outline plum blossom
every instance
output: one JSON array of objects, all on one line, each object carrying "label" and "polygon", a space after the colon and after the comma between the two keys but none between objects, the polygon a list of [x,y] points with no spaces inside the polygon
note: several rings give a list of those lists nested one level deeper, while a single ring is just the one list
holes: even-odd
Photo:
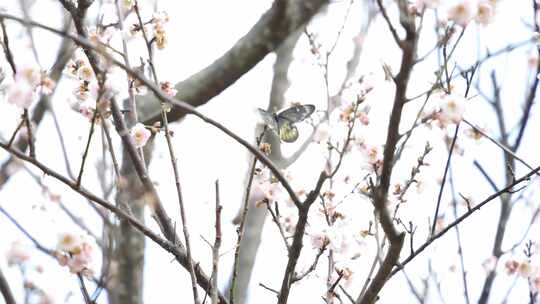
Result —
[{"label": "plum blossom", "polygon": [[[102,98],[106,98],[109,99],[122,93],[123,92],[127,92],[128,87],[127,86],[128,83],[126,73],[122,70],[118,68],[112,68],[108,70],[107,77],[106,81],[104,85],[105,92]],[[120,96],[119,99],[127,97]]]},{"label": "plum blossom", "polygon": [[91,81],[93,78],[93,71],[91,67],[87,65],[85,65],[78,68],[77,72],[77,76],[80,80],[87,81]]},{"label": "plum blossom", "polygon": [[366,165],[363,167],[366,169],[370,169],[381,160],[382,160],[382,152],[380,148],[379,147],[366,144],[364,140],[360,139],[356,140],[355,141],[356,145],[361,153],[362,158],[363,156],[363,161]]},{"label": "plum blossom", "polygon": [[12,266],[13,265],[18,265],[23,263],[29,260],[30,256],[28,251],[20,242],[16,241],[11,244],[11,245],[10,249],[6,252],[6,256],[8,265]]},{"label": "plum blossom", "polygon": [[111,39],[113,35],[115,30],[111,27],[101,28],[92,27],[88,29],[88,40],[94,44],[97,45],[103,44],[107,44]]},{"label": "plum blossom", "polygon": [[315,233],[310,235],[311,239],[311,243],[313,247],[313,248],[320,249],[328,245],[329,241],[329,240],[326,235],[322,232],[318,232],[320,233]]},{"label": "plum blossom", "polygon": [[72,273],[82,273],[86,275],[92,274],[88,267],[92,260],[92,247],[83,237],[67,232],[66,233],[60,233],[54,255],[61,266],[67,266]]},{"label": "plum blossom", "polygon": [[82,55],[76,53],[75,59],[70,59],[66,65],[65,69],[62,73],[70,78],[82,81],[90,81],[94,79],[94,74],[92,69],[88,62],[84,59]]},{"label": "plum blossom", "polygon": [[348,248],[348,241],[345,235],[344,234],[344,230],[338,226],[335,225],[330,227],[325,231],[326,236],[328,239],[331,249],[335,252],[341,253],[347,250]]},{"label": "plum blossom", "polygon": [[136,124],[136,125],[132,127],[130,131],[131,137],[134,143],[136,148],[141,148],[145,146],[147,142],[151,135],[151,131],[148,130],[143,124],[139,123]]},{"label": "plum blossom", "polygon": [[15,75],[12,82],[4,84],[7,100],[9,103],[22,108],[28,108],[37,97],[35,93],[36,88],[40,88],[41,93],[48,94],[51,92],[55,84],[45,73],[32,68],[23,68]]},{"label": "plum blossom", "polygon": [[283,190],[279,183],[277,182],[273,182],[269,180],[265,180],[267,181],[262,181],[258,182],[255,186],[255,190],[262,194],[263,198],[264,198],[272,202],[275,201],[279,201],[283,199],[284,195]]},{"label": "plum blossom", "polygon": [[85,117],[90,121],[93,119],[95,109],[91,102],[84,102],[82,103],[81,103],[74,105],[79,113]]},{"label": "plum blossom", "polygon": [[12,104],[21,108],[28,108],[32,103],[34,99],[33,88],[28,82],[24,80],[17,77],[16,81],[8,87],[7,92],[7,101]]},{"label": "plum blossom", "polygon": [[153,29],[154,39],[156,43],[157,48],[160,49],[164,49],[166,46],[168,41],[166,35],[165,28],[165,24],[169,21],[169,17],[167,13],[163,11],[163,12],[154,13],[153,18],[151,22],[153,25]]},{"label": "plum blossom", "polygon": [[40,89],[43,94],[47,95],[51,94],[56,84],[54,80],[52,80],[49,76],[44,73],[42,73],[40,81],[38,85],[39,90]]},{"label": "plum blossom", "polygon": [[65,232],[58,235],[57,250],[59,250],[69,252],[77,250],[82,245],[83,241],[83,239],[79,236],[77,236],[71,233]]},{"label": "plum blossom", "polygon": [[176,95],[177,91],[174,87],[172,83],[169,81],[162,81],[164,82],[160,82],[160,87],[163,92],[164,93],[168,96],[170,97],[174,97]]},{"label": "plum blossom", "polygon": [[525,260],[520,263],[518,268],[517,270],[520,275],[524,278],[528,278],[534,271],[534,267],[531,264],[529,260]]},{"label": "plum blossom", "polygon": [[93,100],[94,100],[94,102],[98,95],[98,85],[94,82],[85,81],[81,81],[77,87],[75,88],[73,92],[77,99],[82,102],[82,101]]},{"label": "plum blossom", "polygon": [[521,261],[521,262],[515,259],[511,259],[507,261],[506,261],[504,265],[505,270],[508,275],[512,275],[516,273],[520,275],[521,277],[526,278],[527,278],[533,275],[536,271],[536,267],[532,265],[530,261],[528,259],[526,260]]},{"label": "plum blossom", "polygon": [[489,24],[492,20],[495,13],[495,5],[494,1],[488,0],[483,0],[478,3],[478,6],[475,20],[480,24],[485,25]]},{"label": "plum blossom", "polygon": [[476,8],[472,0],[459,0],[449,6],[447,13],[448,20],[453,21],[457,24],[461,26],[466,26],[469,21],[475,16],[476,12]]},{"label": "plum blossom", "polygon": [[532,289],[536,292],[540,292],[540,276],[538,275],[537,275],[530,279]]},{"label": "plum blossom", "polygon": [[482,263],[482,266],[486,272],[490,272],[494,270],[495,270],[497,263],[497,258],[494,256],[492,256],[488,258]]},{"label": "plum blossom", "polygon": [[464,97],[454,94],[444,94],[438,98],[440,98],[440,110],[437,116],[438,120],[443,127],[453,123],[458,123],[460,122],[465,111],[465,105],[467,101]]},{"label": "plum blossom", "polygon": [[287,201],[288,196],[279,182],[274,178],[272,178],[272,175],[269,169],[265,167],[266,168],[258,168],[256,169],[253,181],[252,199],[257,200],[255,201],[259,202],[266,199],[271,202],[278,201]]}]

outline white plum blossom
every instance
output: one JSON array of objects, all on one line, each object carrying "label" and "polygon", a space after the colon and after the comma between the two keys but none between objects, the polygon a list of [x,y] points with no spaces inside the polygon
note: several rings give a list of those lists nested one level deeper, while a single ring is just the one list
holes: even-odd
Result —
[{"label": "white plum blossom", "polygon": [[19,265],[23,263],[29,259],[30,257],[29,253],[27,249],[24,245],[17,241],[16,241],[11,244],[11,245],[10,249],[6,252],[6,257],[8,265]]},{"label": "white plum blossom", "polygon": [[486,272],[490,272],[495,270],[496,268],[497,262],[497,258],[494,256],[492,256],[488,258],[482,263],[482,266]]},{"label": "white plum blossom", "polygon": [[7,93],[7,101],[12,104],[21,108],[29,108],[32,103],[34,99],[33,88],[30,83],[20,77],[16,77],[19,78],[15,82],[8,86]]},{"label": "white plum blossom", "polygon": [[147,142],[151,135],[151,131],[148,130],[143,124],[139,123],[136,124],[136,125],[132,127],[130,131],[131,137],[134,143],[136,148],[141,148],[145,146]]},{"label": "white plum blossom", "polygon": [[77,69],[77,75],[78,79],[85,81],[91,81],[93,78],[93,72],[92,68],[88,65],[83,65]]},{"label": "white plum blossom", "polygon": [[475,4],[472,0],[459,0],[449,6],[447,13],[448,20],[453,21],[457,24],[461,26],[466,26],[469,21],[474,17],[477,11],[477,8]]},{"label": "white plum blossom", "polygon": [[70,252],[79,250],[78,248],[82,245],[83,241],[83,239],[79,236],[75,235],[71,233],[66,232],[64,233],[60,233],[58,237],[58,241],[56,249],[61,251]]},{"label": "white plum blossom", "polygon": [[[122,70],[118,68],[113,68],[108,71],[106,81],[104,86],[105,90],[104,98],[110,98],[118,95],[124,93],[122,92],[127,92],[128,88],[128,79],[126,73]],[[128,96],[120,96],[119,99],[127,97]]]},{"label": "white plum blossom", "polygon": [[485,25],[489,24],[492,20],[495,13],[495,5],[493,1],[487,0],[483,0],[478,3],[478,5],[477,12],[475,20],[479,23],[483,25]]},{"label": "white plum blossom", "polygon": [[153,28],[154,40],[158,49],[164,49],[167,44],[168,40],[166,34],[165,24],[169,22],[169,16],[165,11],[161,11],[153,14],[152,22]]},{"label": "white plum blossom", "polygon": [[281,201],[285,198],[285,194],[279,182],[273,182],[270,180],[259,180],[255,185],[255,193],[257,193],[263,197],[271,202],[276,201]]},{"label": "white plum blossom", "polygon": [[443,127],[452,123],[458,123],[460,122],[465,111],[465,107],[467,100],[466,98],[456,94],[445,94],[440,97],[440,111],[438,115],[438,119]]},{"label": "white plum blossom", "polygon": [[314,233],[310,235],[311,239],[311,243],[314,249],[321,249],[328,244],[329,241],[326,235],[322,232],[317,232],[319,233]]}]

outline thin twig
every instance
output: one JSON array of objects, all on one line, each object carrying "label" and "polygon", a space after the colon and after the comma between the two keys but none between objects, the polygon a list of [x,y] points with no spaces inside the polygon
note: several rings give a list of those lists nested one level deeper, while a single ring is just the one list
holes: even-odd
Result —
[{"label": "thin twig", "polygon": [[444,171],[443,176],[439,190],[436,207],[433,219],[433,221],[431,229],[431,235],[435,234],[436,225],[438,218],[442,196],[448,173],[450,167],[451,159],[452,156],[454,151],[455,144],[457,140],[460,125],[459,123],[455,126],[455,130],[449,150],[447,159]]},{"label": "thin twig", "polygon": [[15,139],[17,134],[25,122],[25,115],[24,113],[21,117],[21,119],[13,133],[8,142],[8,146],[11,147]]},{"label": "thin twig", "polygon": [[82,177],[84,170],[84,168],[89,152],[91,140],[92,139],[95,127],[96,120],[98,116],[98,111],[96,110],[95,109],[92,117],[91,124],[89,131],[88,139],[86,143],[85,149],[83,154],[78,176],[77,179],[77,185],[79,186],[81,185]]},{"label": "thin twig", "polygon": [[475,206],[439,232],[434,235],[417,249],[408,257],[403,261],[398,264],[391,274],[392,276],[398,272],[407,264],[413,259],[427,248],[433,242],[441,237],[457,225],[469,217],[470,215],[479,210],[485,205],[491,201],[497,198],[503,194],[512,191],[513,188],[518,185],[525,181],[529,181],[532,176],[536,174],[540,171],[540,166],[525,175],[518,179],[517,179],[505,187],[486,198],[486,199]]},{"label": "thin twig", "polygon": [[513,151],[512,150],[496,140],[490,136],[480,128],[470,122],[464,118],[461,120],[464,122],[476,131],[503,150],[504,151],[509,154],[515,159],[524,165],[530,170],[534,170],[534,168],[521,158]]},{"label": "thin twig", "polygon": [[89,294],[85,284],[84,279],[81,273],[77,273],[77,276],[79,281],[81,293],[82,293],[85,304],[93,304],[93,302]]},{"label": "thin twig", "polygon": [[[463,283],[464,291],[465,303],[469,304],[470,302],[469,288],[467,280],[467,271],[465,266],[463,248],[459,226],[460,225],[456,225],[455,228],[456,233],[458,250],[457,252],[459,256],[461,269],[461,275]],[[452,209],[454,214],[454,218],[457,219],[458,215],[457,211],[458,209],[458,205],[452,171],[450,168],[449,182],[452,195]],[[468,210],[470,210],[470,206],[468,206]]]},{"label": "thin twig", "polygon": [[218,275],[219,253],[221,242],[222,235],[221,228],[221,214],[222,208],[220,200],[219,189],[219,182],[217,179],[215,183],[216,200],[215,202],[216,206],[215,217],[216,215],[215,232],[216,234],[214,244],[212,248],[212,258],[213,264],[211,280],[212,284],[211,292],[211,296],[212,304],[218,304],[218,286],[217,281]]},{"label": "thin twig", "polygon": [[312,264],[310,266],[304,273],[295,275],[292,280],[293,283],[301,280],[315,270],[317,265],[320,258],[327,248],[329,243],[325,243],[323,247],[321,247],[316,255],[314,260]]},{"label": "thin twig", "polygon": [[[290,246],[288,242],[283,228],[276,214],[272,209],[268,200],[265,201],[265,202],[267,209],[270,213],[273,221],[276,225],[284,242],[287,252],[290,252]],[[277,204],[276,207],[277,209]]]},{"label": "thin twig", "polygon": [[2,45],[4,50],[5,56],[11,68],[14,75],[17,74],[17,69],[14,60],[13,55],[10,48],[9,39],[6,28],[3,18],[0,18],[0,25],[2,32],[2,36],[3,40]]},{"label": "thin twig", "polygon": [[29,112],[28,109],[24,109],[24,112],[23,117],[26,127],[26,129],[27,133],[26,133],[28,141],[29,153],[30,157],[35,158],[36,156],[34,141],[33,135],[32,124],[29,116]]},{"label": "thin twig", "polygon": [[[236,281],[238,274],[238,267],[240,255],[240,250],[241,242],[243,237],[245,224],[249,207],[249,202],[252,184],[255,173],[256,166],[257,162],[257,158],[253,157],[247,185],[243,202],[241,214],[239,227],[237,229],[237,238],[235,248],[233,268],[232,273],[230,286],[229,291],[229,299],[230,303],[234,303],[234,298],[236,285]],[[264,133],[258,138],[257,142],[260,143],[261,140]]]},{"label": "thin twig", "polygon": [[49,249],[45,247],[30,234],[25,228],[20,225],[18,221],[13,218],[4,208],[0,206],[0,213],[2,213],[8,218],[11,223],[15,225],[18,229],[20,231],[32,242],[37,249],[48,255],[52,256],[53,250]]}]

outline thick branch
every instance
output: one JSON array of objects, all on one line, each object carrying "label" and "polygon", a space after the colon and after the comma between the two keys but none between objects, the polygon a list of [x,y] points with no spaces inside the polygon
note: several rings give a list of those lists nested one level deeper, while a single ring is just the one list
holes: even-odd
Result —
[{"label": "thick branch", "polygon": [[386,207],[389,186],[394,165],[394,161],[396,146],[399,139],[399,127],[403,108],[406,102],[406,93],[409,79],[414,63],[416,53],[417,37],[413,18],[408,14],[406,1],[400,0],[398,3],[400,10],[400,18],[401,24],[406,32],[406,38],[399,43],[399,45],[403,52],[400,71],[395,79],[396,87],[393,106],[389,123],[386,143],[385,145],[381,175],[379,183],[374,191],[374,199],[373,204],[384,232],[390,243],[389,249],[375,277],[364,294],[357,301],[357,303],[366,304],[370,304],[376,301],[378,294],[390,276],[391,271],[393,267],[398,260],[401,249],[403,245],[404,233],[399,233],[393,224],[392,219]]},{"label": "thick branch", "polygon": [[[234,46],[221,57],[202,70],[176,85],[178,92],[176,99],[182,100],[195,107],[205,104],[235,82],[250,70],[268,54],[273,51],[292,33],[301,28],[319,11],[321,7],[329,2],[328,0],[313,0],[309,1],[289,0],[278,0],[272,6],[261,18],[246,35],[239,40]],[[142,97],[139,101],[140,106],[156,105],[156,107],[141,114],[141,120],[150,125],[161,119],[160,108],[155,104]],[[188,112],[180,108],[175,108],[168,115],[169,121],[174,122],[184,117]]]},{"label": "thick branch", "polygon": [[0,291],[4,299],[6,304],[16,304],[16,302],[14,298],[11,290],[7,280],[6,279],[1,270],[0,271]]}]

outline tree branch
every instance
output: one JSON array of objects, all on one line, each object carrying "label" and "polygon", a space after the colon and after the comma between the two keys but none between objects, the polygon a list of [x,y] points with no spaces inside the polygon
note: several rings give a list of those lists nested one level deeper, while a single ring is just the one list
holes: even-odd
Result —
[{"label": "tree branch", "polygon": [[[261,18],[246,35],[239,40],[231,49],[207,67],[176,85],[175,88],[178,92],[176,99],[182,100],[194,107],[201,106],[230,86],[251,69],[268,54],[276,49],[290,34],[303,27],[329,0],[312,0],[308,1],[280,0],[275,2],[272,6]],[[154,105],[152,109],[142,110],[141,117],[145,124],[150,125],[161,119],[160,109],[147,99],[154,99],[149,96],[138,100],[140,107]],[[180,108],[176,108],[167,114],[170,122],[178,121],[190,112]]]},{"label": "tree branch", "polygon": [[14,297],[8,282],[0,269],[0,291],[4,299],[6,304],[16,304]]}]

